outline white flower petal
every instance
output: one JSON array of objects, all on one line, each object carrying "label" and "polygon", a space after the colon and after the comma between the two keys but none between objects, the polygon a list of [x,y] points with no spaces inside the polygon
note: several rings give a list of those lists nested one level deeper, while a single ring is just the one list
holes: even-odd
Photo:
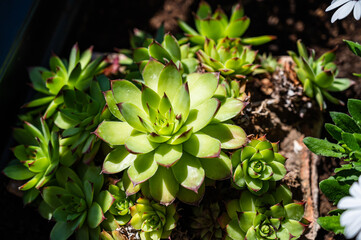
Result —
[{"label": "white flower petal", "polygon": [[348,2],[341,7],[334,13],[332,17],[331,22],[335,22],[336,20],[340,20],[346,17],[352,10],[356,2],[357,1],[351,1],[349,2]]},{"label": "white flower petal", "polygon": [[361,240],[361,232],[360,232],[357,237],[356,240]]},{"label": "white flower petal", "polygon": [[[340,218],[340,223],[341,225],[346,227],[349,226],[357,220],[361,215],[361,209],[354,210],[354,209],[352,210],[347,210],[343,213],[342,214]],[[361,222],[361,217],[360,220]],[[361,223],[360,226],[361,228]]]},{"label": "white flower petal", "polygon": [[361,199],[351,197],[347,196],[347,197],[342,198],[338,203],[337,207],[340,209],[349,209],[360,208],[361,210]]},{"label": "white flower petal", "polygon": [[350,188],[349,191],[350,195],[354,197],[359,199],[360,202],[361,200],[361,186],[358,182],[354,182]]},{"label": "white flower petal", "polygon": [[359,217],[361,213],[361,211],[353,211],[357,213],[358,214],[358,218],[354,219],[354,220],[351,224],[347,225],[346,225],[345,229],[344,234],[346,237],[347,238],[352,238],[356,236],[356,234],[360,232],[361,228],[361,218]]},{"label": "white flower petal", "polygon": [[353,14],[355,19],[358,20],[360,19],[361,15],[361,1],[357,1],[354,7]]},{"label": "white flower petal", "polygon": [[325,11],[328,12],[326,11],[330,11],[342,5],[343,4],[347,3],[348,2],[352,0],[338,0],[336,1],[332,1],[331,5],[327,8],[326,9]]}]

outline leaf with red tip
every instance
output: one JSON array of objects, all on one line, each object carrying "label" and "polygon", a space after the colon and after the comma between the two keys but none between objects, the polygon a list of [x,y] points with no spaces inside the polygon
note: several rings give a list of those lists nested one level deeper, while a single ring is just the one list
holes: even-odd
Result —
[{"label": "leaf with red tip", "polygon": [[199,188],[202,184],[204,179],[205,173],[204,169],[203,169],[199,159],[187,153],[183,153],[182,157],[181,158],[172,168],[173,173],[179,184],[180,184],[185,188],[189,189],[197,193]]},{"label": "leaf with red tip", "polygon": [[134,84],[127,80],[112,80],[111,83],[111,88],[113,92],[116,103],[131,103],[137,106],[141,106],[141,92]]},{"label": "leaf with red tip", "polygon": [[220,153],[221,149],[221,145],[220,141],[214,138],[213,138],[206,134],[202,133],[196,133],[191,136],[189,140],[186,141],[183,145],[185,151],[193,155],[194,156],[201,158],[211,158],[218,157]]},{"label": "leaf with red tip", "polygon": [[129,168],[128,171],[128,176],[135,186],[136,185],[146,181],[153,176],[156,172],[158,168],[158,165],[154,159],[154,152],[150,152],[152,153],[142,154],[137,156],[133,163]]},{"label": "leaf with red tip", "polygon": [[212,124],[208,125],[200,131],[214,138],[218,139],[221,143],[221,148],[224,149],[235,149],[239,148],[245,144],[247,143],[247,135],[244,130],[240,127],[236,125],[219,123],[220,124]]},{"label": "leaf with red tip", "polygon": [[183,152],[182,150],[182,146],[181,144],[177,145],[171,145],[164,143],[163,143],[155,150],[154,157],[155,161],[160,165],[164,166],[165,167],[169,167],[175,164],[181,157]]},{"label": "leaf with red tip", "polygon": [[88,226],[91,228],[95,228],[100,225],[100,224],[105,218],[103,214],[103,212],[101,206],[97,203],[95,202],[94,201],[88,211],[87,220]]},{"label": "leaf with red tip", "polygon": [[221,180],[225,179],[230,178],[232,174],[231,172],[232,170],[231,161],[228,157],[224,152],[221,152],[220,156],[215,158],[210,158],[204,159],[206,158],[200,158],[200,161],[207,177],[207,178],[215,180]]},{"label": "leaf with red tip", "polygon": [[120,146],[108,154],[105,159],[103,164],[103,168],[102,172],[109,174],[112,174],[120,172],[126,169],[130,166],[137,156],[128,152],[124,146]]},{"label": "leaf with red tip", "polygon": [[94,133],[100,138],[111,145],[123,145],[129,137],[134,129],[134,128],[127,123],[128,122],[110,121],[103,121],[98,127]]},{"label": "leaf with red tip", "polygon": [[162,204],[166,205],[166,206],[172,203],[175,199],[177,193],[179,189],[179,185],[174,176],[171,170],[167,168],[159,166],[157,171],[149,180],[149,187],[151,196],[157,201],[158,201]]}]

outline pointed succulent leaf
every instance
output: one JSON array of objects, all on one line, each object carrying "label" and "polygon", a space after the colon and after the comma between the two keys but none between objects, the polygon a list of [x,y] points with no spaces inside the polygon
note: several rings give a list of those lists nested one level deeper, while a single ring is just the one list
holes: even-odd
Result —
[{"label": "pointed succulent leaf", "polygon": [[35,175],[35,173],[30,171],[29,170],[28,168],[21,164],[14,164],[6,167],[3,171],[4,174],[8,177],[15,180],[25,180],[31,178]]},{"label": "pointed succulent leaf", "polygon": [[229,238],[231,238],[233,240],[244,240],[245,238],[245,232],[240,228],[239,223],[237,219],[233,219],[227,224],[226,229]]},{"label": "pointed succulent leaf", "polygon": [[203,133],[196,133],[191,136],[189,140],[186,141],[183,145],[185,151],[193,155],[194,156],[201,158],[211,158],[218,157],[220,153],[221,149],[221,145],[220,141],[207,135]]},{"label": "pointed succulent leaf", "polygon": [[133,195],[139,191],[142,184],[137,184],[139,185],[134,186],[130,179],[128,175],[127,170],[123,172],[122,180],[125,191],[127,196]]},{"label": "pointed succulent leaf", "polygon": [[146,134],[139,132],[133,131],[133,132],[127,139],[125,143],[125,146],[129,152],[136,154],[142,153],[148,153],[152,151],[159,146],[159,143],[152,142],[148,139],[147,134]]},{"label": "pointed succulent leaf", "polygon": [[247,140],[247,136],[244,130],[238,126],[236,125],[219,123],[217,124],[212,124],[208,125],[200,131],[214,138],[218,139],[221,143],[221,148],[224,149],[235,149],[239,148],[245,144],[246,144]]},{"label": "pointed succulent leaf", "polygon": [[271,35],[263,35],[265,36],[252,37],[248,38],[244,38],[240,41],[244,44],[247,45],[251,45],[255,46],[262,45],[276,39],[276,37]]},{"label": "pointed succulent leaf", "polygon": [[274,181],[278,181],[282,179],[286,175],[287,171],[284,165],[276,161],[273,161],[267,164],[272,168],[272,173],[273,173],[270,179],[270,180]]},{"label": "pointed succulent leaf", "polygon": [[332,84],[327,89],[328,91],[335,92],[343,91],[350,87],[353,83],[350,79],[344,78],[335,78]]},{"label": "pointed succulent leaf", "polygon": [[190,108],[190,96],[189,92],[188,83],[186,82],[179,88],[172,102],[173,109],[177,117],[179,115],[184,122],[188,117],[189,112]]},{"label": "pointed succulent leaf", "polygon": [[302,217],[303,219],[304,211],[304,204],[302,203],[291,203],[284,206],[284,207],[286,214],[287,218],[292,219],[297,221],[301,221]]},{"label": "pointed succulent leaf", "polygon": [[214,98],[212,98],[205,101],[201,104],[194,108],[190,110],[187,120],[184,125],[188,127],[189,128],[193,127],[193,132],[196,132],[202,129],[210,123],[217,112],[219,110],[220,104],[219,100]]},{"label": "pointed succulent leaf", "polygon": [[182,79],[181,74],[178,70],[174,63],[171,61],[164,67],[159,76],[158,87],[157,91],[160,97],[164,95],[164,92],[169,98],[172,101],[177,93],[182,84]]},{"label": "pointed succulent leaf", "polygon": [[67,194],[67,191],[63,188],[55,186],[50,186],[52,187],[44,187],[42,194],[42,196],[45,202],[51,207],[55,209],[62,205],[61,201],[59,200],[59,196],[66,194]]},{"label": "pointed succulent leaf", "polygon": [[140,104],[137,106],[131,103],[121,103],[118,105],[121,113],[128,124],[139,131],[143,132],[147,132],[147,130],[142,122],[143,121],[148,121],[147,117],[144,111],[138,107],[142,105]]},{"label": "pointed succulent leaf", "polygon": [[100,224],[104,219],[104,217],[103,212],[101,207],[97,202],[93,202],[91,207],[89,209],[87,219],[88,226],[91,228],[95,228],[100,225]]},{"label": "pointed succulent leaf", "polygon": [[141,92],[134,84],[129,81],[125,80],[112,80],[111,82],[111,86],[114,96],[116,103],[131,103],[137,106],[141,106]]},{"label": "pointed succulent leaf", "polygon": [[152,57],[163,63],[165,63],[165,60],[169,60],[172,59],[171,56],[167,50],[161,45],[158,42],[154,41],[149,45],[148,49],[149,53],[149,55]]},{"label": "pointed succulent leaf", "polygon": [[164,65],[156,60],[155,59],[151,59],[144,68],[142,74],[145,84],[146,85],[155,91],[159,90],[158,89],[158,83],[160,74],[162,71],[164,67]]},{"label": "pointed succulent leaf", "polygon": [[185,188],[189,189],[195,192],[198,192],[198,190],[202,184],[204,179],[205,173],[199,160],[195,157],[187,153],[183,153],[182,157],[181,158],[176,164],[172,166],[172,170],[175,177],[179,184],[180,184]]},{"label": "pointed succulent leaf", "polygon": [[102,172],[109,174],[112,174],[120,172],[129,167],[135,159],[136,155],[129,153],[124,146],[120,146],[108,154],[105,159],[103,164],[103,168]]},{"label": "pointed succulent leaf", "polygon": [[106,190],[102,191],[101,191],[96,198],[96,202],[98,203],[101,208],[103,213],[107,212],[113,203],[114,202],[114,198],[110,192]]},{"label": "pointed succulent leaf", "polygon": [[231,161],[228,157],[224,152],[221,152],[219,157],[213,158],[200,158],[200,161],[207,177],[207,178],[215,180],[222,180],[231,177],[231,169],[232,171]]},{"label": "pointed succulent leaf", "polygon": [[128,122],[110,121],[103,121],[98,127],[95,132],[96,135],[104,141],[110,144],[111,145],[123,145],[131,134],[134,129],[134,128],[127,123]]},{"label": "pointed succulent leaf", "polygon": [[155,161],[160,165],[167,167],[173,166],[181,157],[183,152],[182,150],[182,146],[181,144],[177,145],[171,145],[164,143],[163,143],[155,150],[154,157]]},{"label": "pointed succulent leaf", "polygon": [[74,233],[74,229],[72,229],[71,224],[72,223],[66,222],[57,222],[54,226],[50,234],[50,239],[55,240],[62,240],[67,239]]},{"label": "pointed succulent leaf", "polygon": [[242,36],[248,28],[250,24],[250,19],[247,17],[242,17],[240,18],[232,20],[225,30],[225,35],[231,38],[234,38]]},{"label": "pointed succulent leaf", "polygon": [[296,237],[297,238],[301,236],[305,229],[305,226],[301,223],[298,221],[292,219],[288,219],[282,224],[284,228],[286,228],[292,236]]},{"label": "pointed succulent leaf", "polygon": [[187,76],[187,79],[189,90],[191,100],[190,103],[191,109],[199,105],[212,97],[216,90],[218,85],[218,80],[216,76],[214,74],[210,73],[203,73],[205,74],[197,73],[192,73]]},{"label": "pointed succulent leaf", "polygon": [[153,198],[161,203],[167,206],[173,202],[174,201],[179,188],[179,185],[174,176],[171,170],[167,168],[159,166],[157,172],[150,178],[149,183],[150,193]]},{"label": "pointed succulent leaf", "polygon": [[143,85],[142,94],[142,105],[145,112],[148,112],[148,108],[150,107],[154,109],[157,109],[159,105],[160,101],[160,96],[153,90],[145,85]]},{"label": "pointed succulent leaf", "polygon": [[154,159],[154,152],[150,152],[152,153],[142,154],[138,155],[131,166],[129,167],[128,172],[129,177],[135,186],[136,185],[146,181],[153,176],[156,172],[158,168],[158,165]]},{"label": "pointed succulent leaf", "polygon": [[109,90],[104,92],[104,97],[106,101],[107,106],[112,115],[113,115],[118,119],[122,121],[126,121],[125,120],[121,114],[118,107],[113,94],[113,91]]},{"label": "pointed succulent leaf", "polygon": [[168,33],[164,36],[164,40],[162,44],[163,44],[164,48],[168,51],[171,56],[173,60],[173,61],[182,59],[181,58],[181,54],[179,45],[175,37]]}]

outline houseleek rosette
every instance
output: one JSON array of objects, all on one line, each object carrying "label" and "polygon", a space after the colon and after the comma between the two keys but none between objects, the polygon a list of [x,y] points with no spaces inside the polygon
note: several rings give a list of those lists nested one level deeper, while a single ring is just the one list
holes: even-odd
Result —
[{"label": "houseleek rosette", "polygon": [[45,119],[51,117],[54,113],[59,105],[61,105],[64,101],[61,91],[63,89],[77,89],[81,91],[88,89],[94,76],[102,70],[105,66],[102,62],[102,57],[99,57],[93,61],[91,61],[92,55],[92,46],[81,54],[77,44],[75,44],[71,51],[70,56],[68,61],[60,59],[58,56],[54,55],[50,58],[50,70],[42,67],[37,67],[31,68],[29,73],[33,88],[40,93],[47,96],[38,98],[25,105],[27,107],[35,107],[46,106],[46,110],[44,114]]},{"label": "houseleek rosette", "polygon": [[[105,102],[102,90],[109,90],[105,85],[109,85],[109,80],[104,77],[100,78],[96,81],[92,81],[88,93],[74,89],[72,90],[64,90],[63,93],[64,104],[59,109],[55,115],[54,122],[56,126],[63,130],[61,134],[62,138],[60,142],[62,154],[67,156],[67,163],[62,163],[68,166],[79,158],[82,158],[84,162],[88,162],[93,159],[98,151],[101,142],[93,133],[97,127],[104,119],[108,119],[111,115],[109,111],[105,106]],[[102,84],[103,89],[100,88]]]},{"label": "houseleek rosette", "polygon": [[242,191],[240,199],[231,200],[227,204],[227,212],[230,218],[231,219],[226,228],[228,237],[225,239],[241,240],[245,239],[252,240],[281,239],[280,240],[298,239],[304,231],[308,223],[308,221],[303,218],[304,212],[304,203],[296,203],[292,201],[292,195],[290,190],[285,185],[281,185],[276,190],[261,197],[257,197],[247,191]]},{"label": "houseleek rosette", "polygon": [[153,201],[143,198],[139,198],[136,204],[131,208],[131,212],[132,218],[130,224],[136,229],[141,230],[140,234],[141,240],[151,240],[168,239],[171,233],[172,229],[174,229],[176,225],[178,218],[175,205],[173,204],[169,206],[163,206]]},{"label": "houseleek rosette", "polygon": [[232,165],[235,169],[233,175],[233,180],[236,185],[241,188],[247,187],[251,192],[257,195],[260,195],[268,191],[271,182],[279,181],[284,177],[287,171],[284,165],[286,158],[279,154],[277,143],[271,143],[264,137],[251,140],[244,148],[236,151],[232,156]]},{"label": "houseleek rosette", "polygon": [[194,51],[191,49],[189,44],[180,45],[174,36],[169,33],[164,35],[163,41],[161,44],[154,40],[146,47],[139,47],[134,49],[133,54],[134,63],[135,62],[140,64],[140,69],[142,70],[151,57],[164,64],[173,61],[180,70],[180,71],[188,74],[196,71],[198,63],[197,59],[194,56]]},{"label": "houseleek rosette", "polygon": [[316,59],[314,50],[312,50],[310,55],[309,55],[305,46],[299,39],[297,45],[299,55],[291,51],[288,52],[296,64],[295,70],[299,79],[302,84],[306,95],[311,98],[315,98],[322,111],[326,106],[324,98],[335,104],[342,104],[342,102],[331,95],[329,92],[336,92],[343,91],[350,87],[352,82],[350,79],[344,78],[336,78],[338,71],[336,64],[333,62],[335,58],[335,49],[327,52],[322,55],[317,59]]},{"label": "houseleek rosette", "polygon": [[[224,37],[237,38],[241,37],[245,33],[248,28],[250,24],[250,19],[246,16],[244,16],[244,10],[240,4],[233,6],[232,11],[231,17],[229,19],[222,9],[218,8],[212,15],[212,10],[209,4],[202,0],[196,14],[194,14],[195,18],[194,18],[197,31],[184,22],[179,20],[179,25],[181,29],[185,32],[190,41],[196,44],[202,45],[205,41],[206,38],[212,39],[216,41]],[[266,35],[264,36],[255,37],[247,38],[242,38],[241,41],[242,44],[251,45],[259,45],[264,44],[276,38],[273,36]]]},{"label": "houseleek rosette", "polygon": [[3,170],[4,174],[10,178],[17,180],[27,180],[26,183],[19,187],[20,190],[27,191],[24,197],[24,202],[31,202],[39,193],[38,189],[44,186],[53,176],[55,171],[59,164],[59,144],[57,132],[50,132],[49,128],[44,119],[40,119],[41,129],[39,129],[31,123],[25,122],[24,129],[15,129],[14,134],[15,139],[22,144],[17,146],[13,149],[14,154],[17,159],[10,162],[8,166]]},{"label": "houseleek rosette", "polygon": [[50,239],[68,239],[72,234],[76,233],[76,239],[86,240],[87,239],[98,239],[100,232],[99,226],[104,219],[104,215],[110,208],[114,200],[111,193],[106,190],[101,191],[104,182],[103,175],[100,174],[100,168],[93,166],[81,165],[79,171],[79,177],[76,172],[69,168],[64,166],[60,167],[56,173],[56,178],[59,186],[48,186],[43,189],[42,196],[44,200],[54,211],[52,215],[56,223],[53,228],[50,235]]},{"label": "houseleek rosette", "polygon": [[181,75],[176,66],[171,62],[165,66],[153,59],[145,67],[143,72],[144,84],[141,91],[131,82],[124,80],[112,80],[112,89],[105,93],[107,104],[112,113],[122,121],[104,121],[95,132],[102,139],[115,148],[107,156],[103,165],[103,172],[113,174],[126,170],[123,176],[128,176],[134,187],[127,185],[127,193],[132,194],[138,191],[140,187],[147,192],[156,200],[168,205],[177,197],[181,200],[189,203],[199,201],[204,191],[204,177],[216,180],[228,178],[231,173],[231,161],[221,149],[237,149],[246,142],[246,135],[243,129],[230,123],[223,123],[240,113],[244,106],[243,102],[236,99],[226,101],[221,105],[220,101],[213,97],[218,85],[218,79],[214,73],[195,73],[187,75],[186,83],[183,83]]}]

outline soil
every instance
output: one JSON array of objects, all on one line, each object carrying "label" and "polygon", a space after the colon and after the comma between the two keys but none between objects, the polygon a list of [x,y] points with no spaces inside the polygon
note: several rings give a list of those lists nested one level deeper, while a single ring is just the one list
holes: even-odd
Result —
[{"label": "soil", "polygon": [[[247,132],[260,136],[266,134],[271,141],[280,141],[280,152],[288,157],[287,166],[289,172],[284,181],[290,185],[296,199],[306,201],[306,217],[314,221],[317,217],[326,215],[333,207],[317,188],[318,182],[332,175],[333,169],[340,165],[335,159],[319,158],[308,152],[302,142],[303,136],[329,137],[323,128],[323,122],[331,122],[328,112],[319,112],[316,103],[304,97],[293,71],[289,59],[279,58],[286,70],[278,70],[272,75],[255,78],[247,83],[247,90],[252,92],[250,105],[244,110],[244,114],[237,121]],[[348,90],[334,95],[346,103],[348,98],[361,98],[361,80],[351,75],[355,72],[361,72],[361,61],[349,51],[342,39],[361,42],[360,26],[361,22],[357,22],[350,16],[331,25],[330,21],[332,14],[324,12],[330,1],[305,0],[301,1],[291,0],[242,0],[246,13],[251,19],[251,25],[245,36],[256,36],[268,34],[278,36],[274,42],[257,48],[262,52],[272,53],[274,57],[287,55],[288,50],[296,51],[296,40],[301,39],[309,48],[315,48],[317,56],[337,46],[336,57],[339,70],[339,77],[347,77],[355,80],[355,84]],[[181,33],[175,22],[178,18],[192,23],[192,11],[196,11],[199,1],[191,0],[145,0],[123,1],[110,0],[105,3],[92,0],[83,6],[64,45],[64,49],[60,56],[67,56],[72,45],[77,41],[82,49],[92,45],[97,52],[113,52],[115,48],[129,48],[129,37],[134,27],[147,31],[154,35],[158,27],[164,24],[165,31],[170,31],[174,34]],[[52,224],[42,218],[32,206],[23,206],[21,198],[15,195],[20,193],[14,190],[17,183],[0,175],[0,205],[2,205],[0,231],[10,239],[48,239]],[[188,230],[189,219],[185,217],[191,210],[190,206],[183,205],[179,212],[181,216],[177,230],[172,235],[172,239],[198,239]],[[304,236],[308,239],[343,239],[340,237],[319,228],[314,222]],[[209,187],[209,196],[215,196],[214,191],[226,188],[228,182],[224,181],[213,187]],[[236,1],[226,0],[222,2],[222,8],[228,13]],[[329,104],[327,111],[347,112],[345,107]],[[221,2],[213,0],[209,2],[214,9]]]}]

